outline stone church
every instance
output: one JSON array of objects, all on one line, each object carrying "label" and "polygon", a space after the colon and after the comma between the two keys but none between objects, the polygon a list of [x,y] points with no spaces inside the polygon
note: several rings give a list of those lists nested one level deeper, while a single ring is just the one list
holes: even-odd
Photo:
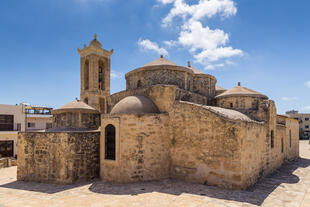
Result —
[{"label": "stone church", "polygon": [[298,121],[276,113],[276,104],[265,95],[245,87],[240,84],[228,90],[216,86],[217,80],[214,76],[202,72],[192,67],[189,61],[185,67],[177,65],[162,56],[155,60],[131,71],[126,74],[126,90],[110,95],[110,59],[113,52],[105,50],[95,36],[88,46],[78,50],[80,56],[81,100],[75,100],[53,111],[53,128],[45,131],[19,133],[18,148],[18,180],[57,183],[64,184],[98,177],[104,181],[115,183],[123,183],[164,179],[169,178],[229,188],[242,189],[252,185],[260,178],[280,167],[283,162],[299,156]]}]

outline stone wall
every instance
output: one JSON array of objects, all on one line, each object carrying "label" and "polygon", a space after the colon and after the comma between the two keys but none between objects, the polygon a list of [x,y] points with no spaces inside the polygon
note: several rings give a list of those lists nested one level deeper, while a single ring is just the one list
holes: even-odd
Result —
[{"label": "stone wall", "polygon": [[170,85],[174,85],[181,89],[204,96],[209,100],[214,98],[216,92],[215,86],[217,81],[215,77],[207,74],[194,74],[194,72],[188,68],[183,67],[179,66],[159,65],[161,66],[151,66],[147,67],[139,68],[126,74],[126,89],[129,90],[146,87],[159,84]]},{"label": "stone wall", "polygon": [[61,113],[53,114],[53,128],[59,128],[78,129],[97,129],[100,125],[100,114],[98,113],[91,113],[87,112],[85,113],[77,111],[78,112],[65,112]]},{"label": "stone wall", "polygon": [[267,124],[258,124],[248,123],[243,125],[243,131],[241,135],[242,140],[241,145],[242,156],[241,160],[242,164],[243,184],[244,187],[250,186],[256,182],[260,178],[265,175],[266,156],[266,148],[268,145],[266,144]]},{"label": "stone wall", "polygon": [[263,125],[255,122],[248,122],[226,118],[198,105],[180,102],[175,104],[173,113],[171,119],[171,141],[172,145],[171,150],[171,177],[186,180],[193,182],[204,183],[230,188],[241,188],[245,187],[244,181],[246,176],[243,172],[242,165],[242,154],[241,147],[244,140],[254,136],[257,135],[259,139],[261,133],[264,129]]},{"label": "stone wall", "polygon": [[81,180],[88,180],[99,176],[99,146],[100,132],[25,132],[23,133],[19,133],[18,146],[18,160],[17,179],[25,181],[50,182],[53,183],[66,184]]},{"label": "stone wall", "polygon": [[[105,181],[124,183],[130,182],[154,180],[161,179],[169,177],[169,168],[170,164],[169,151],[170,142],[169,135],[169,118],[167,114],[146,114],[144,115],[125,115],[113,116],[105,115],[102,119],[101,132],[100,167],[100,177]],[[108,124],[112,124],[116,129],[116,160],[105,160],[105,129]]]},{"label": "stone wall", "polygon": [[237,110],[243,110],[247,109],[254,110],[258,110],[259,104],[260,101],[264,99],[259,97],[243,96],[231,96],[229,97],[221,97],[217,98],[217,105],[220,107],[227,108],[231,108]]},{"label": "stone wall", "polygon": [[217,80],[213,76],[205,74],[195,74],[193,80],[193,87],[192,92],[208,97],[209,99],[213,99],[215,97],[216,91],[216,84]]},{"label": "stone wall", "polygon": [[296,120],[291,118],[287,118],[286,123],[286,146],[287,156],[286,154],[287,159],[293,159],[299,157],[299,122]]},{"label": "stone wall", "polygon": [[152,66],[144,68],[137,69],[126,74],[126,89],[129,90],[138,88],[142,87],[147,87],[158,84],[173,85],[178,86],[180,89],[189,90],[190,85],[187,84],[192,82],[193,75],[191,71],[186,68],[175,66],[163,65],[165,66]]},{"label": "stone wall", "polygon": [[[242,113],[246,114],[253,119],[259,121],[267,121],[269,116],[268,114],[271,106],[271,108],[275,107],[275,104],[273,100],[269,100],[265,98],[261,97],[249,96],[229,96],[227,97],[222,97],[216,98],[216,105],[223,108],[232,109],[239,111]],[[275,118],[276,120],[276,116],[275,114]]]},{"label": "stone wall", "polygon": [[124,98],[128,96],[135,95],[142,95],[147,97],[151,99],[155,104],[161,112],[168,112],[173,109],[173,105],[175,101],[186,101],[201,104],[207,105],[208,101],[207,97],[188,91],[180,89],[175,86],[169,85],[155,85],[153,86],[123,91],[116,93],[107,98],[107,114],[111,111],[114,105]]}]

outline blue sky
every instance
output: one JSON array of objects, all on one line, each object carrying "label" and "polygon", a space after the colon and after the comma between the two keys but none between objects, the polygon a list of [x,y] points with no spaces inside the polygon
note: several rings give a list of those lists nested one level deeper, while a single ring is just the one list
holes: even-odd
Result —
[{"label": "blue sky", "polygon": [[0,88],[0,104],[12,104],[27,102],[36,105],[44,105],[56,108],[80,96],[79,57],[77,50],[92,41],[94,33],[98,33],[98,38],[106,50],[115,49],[112,58],[112,74],[111,93],[126,89],[124,75],[129,71],[141,66],[163,54],[169,59],[179,65],[185,65],[188,60],[192,61],[192,66],[216,77],[220,86],[228,89],[234,87],[239,80],[242,85],[265,94],[277,102],[278,114],[295,108],[301,112],[310,112],[310,0],[291,1],[287,0],[191,0],[65,0],[12,0],[0,2]]}]

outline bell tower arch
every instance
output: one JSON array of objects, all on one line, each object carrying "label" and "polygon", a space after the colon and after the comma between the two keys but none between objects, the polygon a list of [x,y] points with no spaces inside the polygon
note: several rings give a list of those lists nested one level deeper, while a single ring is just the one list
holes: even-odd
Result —
[{"label": "bell tower arch", "polygon": [[83,49],[78,49],[80,56],[80,85],[81,83],[80,96],[81,100],[91,106],[98,110],[102,113],[106,113],[106,97],[110,95],[110,74],[111,70],[110,65],[110,57],[113,53],[113,49],[109,51],[102,48],[102,44],[97,40],[97,36],[95,33],[94,38],[90,43],[89,46],[85,45]]}]

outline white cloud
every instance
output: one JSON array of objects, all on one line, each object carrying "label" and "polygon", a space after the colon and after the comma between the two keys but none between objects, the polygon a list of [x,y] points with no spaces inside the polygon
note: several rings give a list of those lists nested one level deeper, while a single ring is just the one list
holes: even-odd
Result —
[{"label": "white cloud", "polygon": [[232,0],[199,0],[197,4],[190,5],[185,2],[185,0],[158,0],[164,4],[166,4],[174,2],[174,5],[167,16],[163,19],[163,26],[167,26],[168,24],[172,22],[175,17],[179,16],[185,20],[189,18],[194,21],[201,20],[206,17],[210,18],[216,15],[217,14],[219,14],[224,17],[228,17],[232,15],[235,15],[237,11],[235,4]]},{"label": "white cloud", "polygon": [[294,101],[298,99],[297,97],[281,97],[281,100],[284,101]]},{"label": "white cloud", "polygon": [[224,58],[229,58],[235,56],[242,56],[243,52],[238,49],[234,49],[231,47],[223,47],[229,42],[229,36],[223,31],[218,29],[212,30],[207,26],[205,27],[202,26],[201,22],[195,21],[191,21],[183,26],[183,31],[180,32],[180,35],[178,40],[181,45],[188,47],[193,54],[196,61],[206,66],[205,69],[212,69],[216,67],[223,67],[225,63],[215,64],[211,64]]},{"label": "white cloud", "polygon": [[165,48],[159,47],[157,43],[155,42],[149,41],[151,40],[145,39],[146,40],[139,39],[138,44],[139,45],[141,49],[146,50],[153,51],[161,55],[168,55],[168,51]]},{"label": "white cloud", "polygon": [[[167,48],[178,47],[187,48],[196,61],[201,64],[207,69],[213,69],[219,67],[223,67],[226,65],[231,65],[235,63],[227,59],[237,56],[241,56],[245,53],[242,50],[233,48],[234,47],[228,45],[229,41],[229,35],[220,29],[212,29],[209,27],[203,25],[202,21],[208,18],[214,17],[215,15],[219,15],[223,17],[229,17],[237,13],[237,9],[233,0],[201,0],[191,1],[192,3],[186,3],[190,0],[156,0],[164,5],[171,4],[173,5],[169,12],[162,21],[162,26],[167,26],[173,23],[175,18],[178,17],[181,19],[181,24],[175,27],[178,32],[176,40],[163,41],[163,43]],[[147,39],[145,40],[139,40],[139,44],[143,49],[152,50],[160,54],[168,54],[167,50],[158,46],[157,44]]]},{"label": "white cloud", "polygon": [[307,110],[310,111],[310,106],[307,106],[303,108],[303,110]]},{"label": "white cloud", "polygon": [[306,86],[310,88],[310,81],[308,81],[304,84],[306,84]]},{"label": "white cloud", "polygon": [[191,51],[195,52],[198,49],[214,49],[219,45],[224,45],[229,39],[228,35],[223,32],[222,30],[216,29],[217,30],[212,30],[207,26],[204,28],[201,23],[202,22],[195,21],[191,21],[182,27],[183,29],[180,33],[178,40],[182,45],[190,47]]},{"label": "white cloud", "polygon": [[216,68],[223,67],[225,66],[225,63],[212,64],[210,63],[206,65],[205,68],[207,70],[212,70]]},{"label": "white cloud", "polygon": [[166,46],[171,47],[177,46],[178,42],[173,40],[168,40],[170,41],[163,41],[163,42]]},{"label": "white cloud", "polygon": [[157,1],[163,4],[168,4],[174,2],[176,0],[159,0]]},{"label": "white cloud", "polygon": [[112,70],[110,74],[111,78],[114,79],[118,79],[122,77],[123,75],[123,74],[116,71]]}]

